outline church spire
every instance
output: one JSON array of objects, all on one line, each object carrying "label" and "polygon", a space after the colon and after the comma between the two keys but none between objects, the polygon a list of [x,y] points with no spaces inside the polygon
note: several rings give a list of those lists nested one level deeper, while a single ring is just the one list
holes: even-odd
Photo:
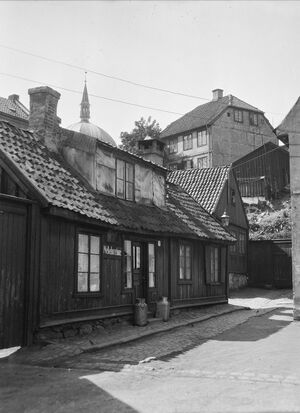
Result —
[{"label": "church spire", "polygon": [[[80,116],[82,122],[89,122],[90,114],[90,107],[87,89],[86,81],[86,77],[85,78],[85,82],[82,99],[81,103],[81,107]],[[84,74],[86,75],[86,73]]]}]

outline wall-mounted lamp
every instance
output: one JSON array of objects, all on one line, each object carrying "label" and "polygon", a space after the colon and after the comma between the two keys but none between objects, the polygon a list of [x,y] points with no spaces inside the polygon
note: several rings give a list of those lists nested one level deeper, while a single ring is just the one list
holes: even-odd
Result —
[{"label": "wall-mounted lamp", "polygon": [[229,216],[226,211],[226,209],[221,217],[221,221],[223,225],[224,226],[228,227],[229,225]]}]

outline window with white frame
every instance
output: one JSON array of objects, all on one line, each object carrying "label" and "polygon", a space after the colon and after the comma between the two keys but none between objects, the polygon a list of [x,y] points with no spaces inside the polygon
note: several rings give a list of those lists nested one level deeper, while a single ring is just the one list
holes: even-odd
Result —
[{"label": "window with white frame", "polygon": [[128,200],[134,200],[134,166],[128,162],[118,159],[117,158],[116,165],[116,193],[117,197]]},{"label": "window with white frame", "polygon": [[149,288],[155,288],[156,286],[156,275],[155,256],[155,244],[153,243],[148,243],[148,284]]},{"label": "window with white frame", "polygon": [[208,137],[208,133],[206,129],[205,130],[199,131],[198,130],[197,139],[197,143],[198,147],[204,146],[207,145]]},{"label": "window with white frame", "polygon": [[241,110],[236,110],[238,109],[234,110],[234,121],[239,123],[243,123],[243,111]]},{"label": "window with white frame", "polygon": [[191,268],[192,262],[191,245],[186,243],[181,243],[179,246],[179,280],[191,280]]},{"label": "window with white frame", "polygon": [[197,167],[198,169],[207,168],[208,166],[208,157],[206,156],[204,156],[197,159]]},{"label": "window with white frame", "polygon": [[172,138],[174,139],[170,139],[169,144],[169,152],[170,154],[177,153],[178,151],[178,139],[176,138]]},{"label": "window with white frame", "polygon": [[124,276],[124,288],[127,289],[131,289],[132,287],[132,244],[130,240],[125,240],[124,243],[124,266],[123,270]]},{"label": "window with white frame", "polygon": [[79,233],[77,240],[77,273],[76,288],[78,293],[94,293],[100,291],[101,249],[101,237],[93,234]]},{"label": "window with white frame", "polygon": [[187,135],[183,136],[183,150],[188,150],[193,148],[193,145],[192,134]]}]

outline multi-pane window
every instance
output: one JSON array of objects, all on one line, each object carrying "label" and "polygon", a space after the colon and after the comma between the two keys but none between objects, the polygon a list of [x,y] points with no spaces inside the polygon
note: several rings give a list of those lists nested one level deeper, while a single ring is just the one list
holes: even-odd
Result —
[{"label": "multi-pane window", "polygon": [[197,167],[198,169],[207,168],[208,166],[208,157],[206,156],[202,157],[201,157],[197,159]]},{"label": "multi-pane window", "polygon": [[187,135],[183,136],[183,150],[187,150],[192,149],[193,145],[192,134]]},{"label": "multi-pane window", "polygon": [[100,267],[101,253],[100,255],[101,247],[101,241],[100,237],[95,235],[89,234],[79,233],[78,236],[77,255],[78,253],[77,272],[77,292],[79,293],[100,292]]},{"label": "multi-pane window", "polygon": [[133,288],[132,287],[132,246],[131,241],[125,239],[124,244],[124,288],[129,289]]},{"label": "multi-pane window", "polygon": [[169,152],[170,154],[175,153],[179,152],[178,151],[178,142],[177,138],[176,138],[169,140]]},{"label": "multi-pane window", "polygon": [[208,283],[216,283],[220,282],[220,256],[219,247],[213,246],[207,246],[206,249],[206,278]]},{"label": "multi-pane window", "polygon": [[153,288],[156,287],[156,283],[155,264],[155,244],[153,243],[149,243],[148,246],[148,284],[149,288]]},{"label": "multi-pane window", "polygon": [[116,172],[116,193],[117,197],[122,198],[128,200],[134,200],[134,169],[133,165],[129,163],[119,159],[117,159]]},{"label": "multi-pane window", "polygon": [[241,110],[234,110],[234,121],[237,122],[242,123],[243,121],[243,111]]},{"label": "multi-pane window", "polygon": [[184,161],[184,169],[189,169],[193,168],[193,160],[191,159]]},{"label": "multi-pane window", "polygon": [[250,125],[252,125],[257,126],[258,124],[258,114],[253,112],[249,112],[249,121]]},{"label": "multi-pane window", "polygon": [[179,279],[182,280],[190,280],[191,278],[191,265],[192,261],[191,250],[191,246],[187,244],[180,244],[179,249]]},{"label": "multi-pane window", "polygon": [[198,147],[207,145],[208,135],[207,130],[201,130],[203,131],[199,131],[197,137],[197,143]]}]

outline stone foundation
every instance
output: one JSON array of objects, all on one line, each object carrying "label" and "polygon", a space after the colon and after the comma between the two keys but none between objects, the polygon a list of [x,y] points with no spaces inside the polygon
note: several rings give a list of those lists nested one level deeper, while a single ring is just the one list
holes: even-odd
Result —
[{"label": "stone foundation", "polygon": [[119,317],[115,318],[110,318],[101,320],[97,320],[84,322],[77,322],[54,326],[40,329],[35,335],[35,343],[48,343],[54,340],[79,336],[83,337],[89,335],[94,332],[98,335],[99,334],[109,334],[109,331],[115,326],[120,328],[121,326],[128,325],[133,323],[132,317]]},{"label": "stone foundation", "polygon": [[245,274],[229,273],[229,289],[231,290],[235,290],[247,287],[248,283],[248,278]]}]

